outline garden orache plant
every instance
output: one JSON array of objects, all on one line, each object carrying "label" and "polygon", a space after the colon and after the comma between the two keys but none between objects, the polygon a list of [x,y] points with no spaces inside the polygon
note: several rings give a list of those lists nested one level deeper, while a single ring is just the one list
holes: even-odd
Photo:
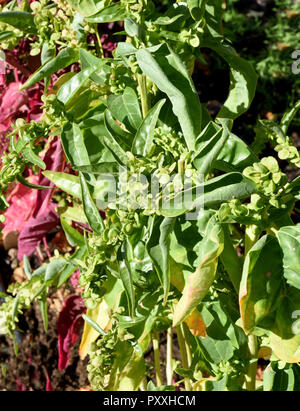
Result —
[{"label": "garden orache plant", "polygon": [[[10,286],[0,309],[0,330],[13,338],[18,316],[34,299],[40,302],[44,323],[47,330],[47,292],[50,286],[61,286],[78,269],[86,308],[84,329],[80,349],[81,358],[89,355],[88,373],[93,390],[173,390],[183,382],[185,390],[299,390],[300,335],[297,329],[297,314],[300,307],[300,276],[298,256],[300,229],[290,218],[299,194],[299,179],[289,182],[274,156],[259,158],[261,145],[268,139],[275,143],[279,158],[285,157],[297,166],[299,157],[287,136],[288,126],[299,105],[285,115],[280,125],[262,122],[253,149],[232,132],[233,121],[249,108],[255,93],[257,77],[251,65],[237,54],[222,35],[222,1],[207,0],[172,2],[164,14],[157,12],[154,2],[146,0],[85,2],[70,1],[58,4],[33,2],[27,11],[2,12],[0,20],[18,29],[20,12],[29,24],[22,26],[23,31],[36,36],[33,51],[42,50],[42,65],[23,85],[24,90],[43,80],[45,86],[43,114],[39,122],[17,123],[8,155],[1,170],[2,208],[6,207],[5,191],[9,182],[17,178],[25,185],[24,166],[45,170],[41,173],[68,197],[68,202],[56,209],[69,244],[76,249],[73,254],[56,256],[33,272],[27,264],[28,283]],[[230,72],[229,95],[214,120],[200,101],[191,77],[196,58],[202,62],[201,48],[210,48],[227,62]],[[41,158],[40,137],[59,136],[66,159],[73,172],[48,166]],[[124,20],[124,41],[119,42],[111,58],[104,58],[97,24]],[[60,77],[55,93],[47,93],[51,75],[77,61],[81,71]],[[270,361],[261,387],[256,384],[257,360],[263,351],[268,353]],[[162,376],[158,336],[163,332],[167,335],[166,382]],[[152,341],[156,382],[148,381],[144,355]],[[92,49],[82,40],[92,25],[99,41]],[[67,15],[72,27],[62,42],[60,19]],[[173,361],[173,329],[176,333],[181,356],[180,362]],[[47,18],[56,23],[45,35],[44,11],[55,9]],[[45,44],[52,53],[44,59]],[[44,182],[34,188],[47,190]],[[54,50],[51,38],[60,46]]]}]

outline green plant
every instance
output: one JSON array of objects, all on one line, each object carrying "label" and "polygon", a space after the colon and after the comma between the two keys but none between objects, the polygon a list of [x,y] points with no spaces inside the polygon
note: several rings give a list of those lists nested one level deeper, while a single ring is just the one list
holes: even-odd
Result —
[{"label": "green plant", "polygon": [[[92,50],[68,38],[56,55],[44,60],[43,65],[23,84],[25,89],[45,79],[44,113],[40,123],[18,124],[11,135],[19,134],[16,145],[12,137],[9,158],[44,169],[35,144],[37,136],[59,135],[67,159],[76,174],[46,170],[42,174],[69,197],[68,204],[58,208],[62,225],[69,243],[77,250],[73,254],[56,256],[29,275],[28,282],[11,292],[18,296],[4,295],[5,303],[0,306],[0,328],[13,338],[19,312],[34,299],[40,300],[46,325],[46,296],[49,286],[61,286],[78,267],[81,273],[79,279],[87,309],[80,355],[90,354],[89,376],[93,390],[154,390],[153,381],[148,383],[144,354],[152,340],[157,389],[174,390],[174,386],[183,383],[186,390],[299,390],[299,333],[295,333],[295,314],[300,308],[300,277],[298,256],[300,229],[290,218],[299,194],[299,179],[290,182],[281,170],[275,157],[260,157],[242,139],[231,132],[233,121],[248,109],[255,94],[257,76],[251,65],[237,54],[222,35],[222,1],[191,0],[171,3],[164,14],[158,13],[153,2],[146,0],[85,2],[69,0],[66,10],[82,21],[82,27],[123,20],[125,41],[119,42],[112,58],[103,58],[100,41]],[[195,59],[202,60],[201,48],[211,49],[226,62],[230,70],[230,86],[227,99],[213,120],[200,100],[191,78]],[[284,117],[281,126],[263,123],[266,130],[282,130],[271,134],[280,158],[290,143],[286,136],[289,123],[298,106]],[[47,94],[51,74],[78,61],[81,71],[64,77],[56,94]],[[261,348],[268,351],[271,359],[262,385],[257,387],[256,370]],[[167,333],[166,382],[162,378],[158,346],[160,333]],[[11,162],[9,176],[5,165],[0,172],[7,181],[17,177],[23,182],[24,167],[16,167]],[[41,21],[34,19],[33,25],[35,34],[34,50],[45,41]],[[176,331],[181,356],[181,364],[172,357],[172,329]],[[73,227],[72,222],[84,223],[88,229],[83,233]],[[292,150],[288,157],[297,167],[298,155]],[[18,26],[13,10],[8,23]],[[37,4],[30,8],[38,13],[43,9]],[[3,186],[3,208],[7,205]],[[180,378],[173,383],[175,372]]]}]

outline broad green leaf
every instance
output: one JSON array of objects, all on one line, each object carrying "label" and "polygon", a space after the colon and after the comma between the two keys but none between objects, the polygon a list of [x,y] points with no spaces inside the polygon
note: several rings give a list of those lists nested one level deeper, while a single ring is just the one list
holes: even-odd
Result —
[{"label": "broad green leaf", "polygon": [[68,159],[72,165],[77,166],[86,165],[90,164],[89,156],[85,144],[82,132],[78,125],[75,123],[67,123],[63,128],[61,135],[61,139],[64,151]]},{"label": "broad green leaf", "polygon": [[36,71],[23,85],[21,89],[22,90],[30,87],[36,83],[44,79],[50,77],[54,73],[72,64],[78,60],[78,51],[72,48],[68,48],[63,49],[59,52],[55,58],[49,60]]},{"label": "broad green leaf", "polygon": [[108,137],[113,136],[114,138],[120,146],[126,150],[130,148],[132,143],[132,138],[133,138],[132,134],[127,132],[117,124],[110,111],[110,110],[106,109],[104,115],[104,121],[105,127],[107,131],[106,136]]},{"label": "broad green leaf", "polygon": [[128,14],[124,7],[119,3],[114,3],[95,14],[86,18],[85,20],[92,23],[108,23],[116,21],[124,20],[128,15]]},{"label": "broad green leaf", "polygon": [[136,52],[137,61],[144,74],[150,78],[162,92],[166,93],[172,103],[174,112],[178,119],[188,147],[192,151],[195,146],[195,141],[201,130],[201,120],[202,108],[196,90],[188,72],[184,64],[178,56],[166,45],[163,45],[153,53],[146,49],[141,49]]},{"label": "broad green leaf", "polygon": [[81,190],[79,177],[67,173],[61,172],[56,172],[48,170],[47,170],[43,172],[43,175],[47,178],[58,187],[58,188],[74,197],[75,198],[81,198]]},{"label": "broad green leaf", "polygon": [[34,14],[28,12],[22,11],[6,11],[0,13],[0,22],[8,24],[26,33],[35,34],[36,34],[37,31],[35,25],[34,18]]},{"label": "broad green leaf", "polygon": [[66,263],[66,259],[62,258],[52,260],[47,266],[44,280],[47,284],[48,282],[50,283],[54,281],[59,275],[63,268],[65,267]]},{"label": "broad green leaf", "polygon": [[254,331],[256,327],[270,329],[273,325],[274,320],[273,316],[280,293],[282,285],[282,260],[281,251],[277,240],[273,237],[265,235],[250,249],[245,259],[239,293],[240,309],[243,329],[248,334]]},{"label": "broad green leaf", "polygon": [[221,56],[228,63],[230,70],[230,86],[228,98],[225,101],[221,110],[218,114],[217,119],[221,120],[224,119],[229,119],[234,120],[246,111],[249,107],[254,97],[256,88],[257,76],[251,64],[237,55],[234,49],[230,46],[208,39],[203,42],[200,46],[211,48]]},{"label": "broad green leaf", "polygon": [[128,131],[135,133],[139,127],[142,121],[142,116],[138,99],[136,94],[134,90],[130,87],[126,87],[122,95],[112,95],[108,97],[108,107],[113,115],[117,120],[125,125]]},{"label": "broad green leaf", "polygon": [[69,104],[79,91],[86,83],[90,77],[98,68],[94,67],[89,67],[74,75],[72,78],[62,85],[57,94],[57,99],[61,102],[66,106]]},{"label": "broad green leaf", "polygon": [[202,212],[203,208],[212,208],[234,198],[241,199],[246,198],[257,191],[256,185],[250,180],[245,178],[239,173],[228,173],[211,179],[199,185],[195,188],[187,189],[184,191],[179,193],[162,203],[160,211],[163,216],[170,217],[178,216],[195,209]]},{"label": "broad green leaf", "polygon": [[289,284],[300,290],[300,225],[298,224],[295,226],[291,226],[283,227],[276,233],[283,255],[283,269],[284,276]]},{"label": "broad green leaf", "polygon": [[90,75],[90,79],[98,84],[103,85],[105,85],[107,76],[111,69],[106,63],[106,59],[101,59],[95,56],[84,49],[80,49],[79,54],[81,66],[81,69],[84,70],[90,67],[96,67],[98,68],[97,72]]},{"label": "broad green leaf", "polygon": [[58,288],[65,282],[66,282],[71,275],[76,271],[77,267],[77,260],[81,260],[85,258],[87,253],[87,248],[85,245],[81,245],[72,255],[69,259],[68,257],[67,263],[63,270],[60,273],[58,282],[57,287]]},{"label": "broad green leaf", "polygon": [[103,143],[112,154],[116,161],[121,165],[125,165],[125,166],[129,164],[129,158],[128,158],[126,153],[123,149],[110,131],[111,129],[110,125],[107,121],[106,117],[104,117],[104,122],[107,132],[106,136],[103,137]]},{"label": "broad green leaf", "polygon": [[128,301],[129,310],[129,314],[132,318],[134,317],[135,299],[135,292],[133,282],[133,277],[129,259],[128,258],[128,254],[129,250],[127,249],[130,247],[128,239],[125,244],[123,249],[119,251],[119,262],[118,262],[120,278],[123,284],[124,288]]},{"label": "broad green leaf", "polygon": [[[214,135],[207,140],[205,135],[205,131],[201,133],[196,143],[196,148],[195,153],[192,158],[193,162],[199,173],[205,176],[209,173],[213,166],[215,161],[226,144],[230,134],[229,130],[225,126],[223,129],[219,129]],[[205,130],[209,129],[209,124],[208,126]]]},{"label": "broad green leaf", "polygon": [[101,234],[105,227],[101,216],[92,197],[88,184],[82,173],[80,173],[80,183],[82,192],[82,196],[83,206],[85,214],[90,226],[96,234]]},{"label": "broad green leaf", "polygon": [[160,111],[162,107],[166,100],[161,100],[149,111],[144,119],[140,125],[135,136],[132,146],[132,150],[133,154],[142,155],[140,156],[147,157],[148,154],[153,141],[155,128],[157,123]]},{"label": "broad green leaf", "polygon": [[292,287],[285,291],[285,295],[282,295],[278,304],[276,315],[275,324],[269,336],[270,340],[270,345],[274,353],[279,359],[288,363],[298,363],[300,360],[300,329],[299,325],[300,305],[300,291]]},{"label": "broad green leaf", "polygon": [[64,216],[64,214],[62,214],[60,218],[62,227],[66,236],[67,240],[71,246],[75,247],[76,246],[82,246],[85,244],[83,235],[70,224],[69,224],[67,220]]},{"label": "broad green leaf", "polygon": [[37,155],[34,152],[31,148],[31,147],[28,146],[22,150],[22,154],[25,160],[35,165],[36,165],[43,170],[47,169],[46,168],[46,165],[42,159]]},{"label": "broad green leaf", "polygon": [[81,14],[85,17],[91,16],[95,14],[105,7],[107,3],[107,1],[103,0],[67,0],[70,5]]},{"label": "broad green leaf", "polygon": [[147,243],[147,250],[150,256],[162,284],[164,288],[164,304],[167,300],[170,287],[170,280],[171,276],[170,269],[170,235],[173,230],[175,222],[174,218],[163,218],[158,217],[153,219],[152,225],[150,229],[151,233],[149,240]]},{"label": "broad green leaf", "polygon": [[134,355],[130,360],[124,369],[122,373],[118,387],[118,391],[137,391],[144,377],[146,370],[146,366],[144,357],[139,357],[138,355]]},{"label": "broad green leaf", "polygon": [[181,297],[174,310],[173,321],[173,326],[176,326],[182,322],[200,303],[205,296],[207,292],[214,280],[218,262],[218,256],[222,253],[224,244],[223,233],[221,226],[213,219],[212,219],[207,229],[206,235],[199,244],[198,267],[194,273],[188,276]]}]

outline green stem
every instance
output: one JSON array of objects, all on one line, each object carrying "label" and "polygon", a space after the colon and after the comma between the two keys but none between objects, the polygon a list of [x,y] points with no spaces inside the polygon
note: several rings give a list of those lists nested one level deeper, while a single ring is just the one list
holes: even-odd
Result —
[{"label": "green stem", "polygon": [[142,381],[140,385],[140,390],[143,391],[147,391],[147,381],[146,377],[143,377]]},{"label": "green stem", "polygon": [[97,39],[96,44],[95,43],[97,53],[100,58],[104,58],[104,53],[101,41],[98,30],[98,26],[97,22],[94,26],[95,30],[96,38]]},{"label": "green stem", "polygon": [[139,88],[141,98],[142,110],[143,118],[145,118],[147,114],[150,109],[150,104],[148,92],[147,87],[147,81],[146,76],[141,74],[137,74],[137,77]]},{"label": "green stem", "polygon": [[167,346],[166,365],[166,371],[167,385],[172,385],[173,379],[173,366],[172,362],[173,358],[173,342],[172,327],[170,327],[167,331]]},{"label": "green stem", "polygon": [[249,251],[255,243],[257,241],[258,237],[257,230],[257,226],[255,225],[251,225],[247,227],[246,226],[245,235],[245,256],[247,255]]},{"label": "green stem", "polygon": [[162,386],[163,384],[161,371],[160,366],[159,344],[159,335],[157,331],[154,331],[152,335],[152,339],[154,356],[154,361],[156,377],[156,383],[157,387]]},{"label": "green stem", "polygon": [[249,366],[248,371],[246,377],[246,389],[249,391],[255,391],[256,387],[256,380],[257,364],[258,346],[257,341],[257,337],[253,335],[249,335],[248,340],[248,346],[251,362]]},{"label": "green stem", "polygon": [[193,358],[190,345],[189,342],[189,334],[188,336],[189,331],[188,327],[186,323],[182,323],[183,334],[184,334],[186,348],[187,354],[188,367],[189,369],[192,363],[192,358]]},{"label": "green stem", "polygon": [[[180,325],[176,327],[176,329],[181,358],[182,365],[184,369],[189,369],[188,360],[185,342],[184,339],[181,327],[180,328]],[[192,390],[191,383],[189,379],[190,378],[184,378],[185,389],[186,391],[190,391]]]}]

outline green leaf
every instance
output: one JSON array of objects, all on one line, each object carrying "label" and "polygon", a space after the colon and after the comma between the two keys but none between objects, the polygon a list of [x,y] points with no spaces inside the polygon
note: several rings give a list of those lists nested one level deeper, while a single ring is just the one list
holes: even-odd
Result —
[{"label": "green leaf", "polygon": [[45,283],[51,283],[55,281],[55,280],[59,275],[62,270],[65,266],[66,264],[66,260],[63,258],[60,258],[53,260],[47,265],[44,279]]},{"label": "green leaf", "polygon": [[46,292],[43,292],[42,296],[39,300],[39,304],[41,313],[42,320],[43,322],[44,330],[47,334],[48,330],[48,321],[47,302],[47,296]]},{"label": "green leaf", "polygon": [[28,146],[22,150],[22,154],[24,158],[26,161],[38,166],[40,168],[43,170],[47,169],[46,168],[46,165],[42,159],[37,155],[34,152],[31,148],[31,147]]},{"label": "green leaf", "polygon": [[80,171],[80,181],[82,193],[82,196],[83,206],[85,214],[90,226],[96,234],[101,234],[105,227],[103,221],[91,195],[90,190],[86,181],[82,173]]},{"label": "green leaf", "polygon": [[282,119],[280,124],[283,134],[286,135],[291,122],[293,122],[292,121],[300,108],[300,99],[291,109],[286,112],[285,113]]},{"label": "green leaf", "polygon": [[27,255],[24,254],[23,261],[24,267],[24,271],[29,281],[31,279],[32,275],[32,271],[29,260],[27,256]]},{"label": "green leaf", "polygon": [[61,140],[65,154],[72,165],[77,166],[86,165],[90,164],[90,160],[84,140],[82,132],[78,125],[75,123],[67,123],[63,128],[61,135]]},{"label": "green leaf", "polygon": [[254,97],[256,88],[257,79],[257,75],[252,66],[252,65],[242,58],[237,55],[235,51],[231,46],[219,43],[213,40],[207,39],[200,45],[203,47],[207,47],[212,49],[220,55],[228,63],[230,70],[230,84],[229,95],[217,117],[218,120],[227,119],[235,119],[245,112],[249,107]]},{"label": "green leaf", "polygon": [[81,69],[84,70],[90,67],[97,67],[98,69],[97,73],[94,73],[90,75],[91,80],[97,83],[98,84],[105,85],[106,81],[107,75],[111,70],[111,69],[106,63],[106,59],[101,59],[95,56],[84,49],[80,49],[79,54],[81,66]]},{"label": "green leaf", "polygon": [[300,225],[298,224],[295,226],[291,226],[283,227],[276,233],[283,255],[283,260],[284,276],[289,284],[300,290]]},{"label": "green leaf", "polygon": [[128,14],[123,6],[118,3],[116,3],[104,8],[104,9],[100,11],[92,16],[86,18],[85,20],[92,23],[108,23],[123,20],[127,17],[128,17]]},{"label": "green leaf", "polygon": [[194,20],[198,22],[198,21],[202,19],[205,11],[206,0],[187,0],[187,5],[189,9],[190,13]]},{"label": "green leaf", "polygon": [[57,288],[59,288],[63,283],[67,281],[70,276],[74,273],[77,268],[77,260],[82,260],[86,257],[87,253],[88,253],[87,248],[85,245],[81,245],[72,255],[67,261],[67,263],[63,270],[60,273],[59,279],[58,281]]},{"label": "green leaf", "polygon": [[132,143],[132,138],[133,138],[132,134],[127,132],[119,126],[113,117],[110,111],[107,109],[104,114],[104,123],[107,131],[106,136],[108,137],[113,136],[114,138],[121,147],[126,150],[130,148]]},{"label": "green leaf", "polygon": [[95,14],[105,7],[107,1],[103,0],[67,0],[75,10],[76,10],[85,17],[91,16]]},{"label": "green leaf", "polygon": [[79,91],[86,83],[90,77],[99,68],[95,67],[88,67],[75,75],[71,77],[71,79],[64,83],[59,90],[56,98],[66,106],[69,104]]},{"label": "green leaf", "polygon": [[240,309],[243,329],[248,334],[254,331],[256,327],[269,329],[273,326],[274,320],[272,316],[276,307],[276,303],[280,295],[282,284],[282,258],[280,248],[277,240],[273,237],[265,235],[250,249],[245,259],[239,293]]},{"label": "green leaf", "polygon": [[47,170],[42,173],[42,174],[57,186],[58,188],[74,197],[75,198],[81,198],[81,189],[79,177],[67,173],[61,172],[56,172],[48,170]]},{"label": "green leaf", "polygon": [[128,131],[135,133],[139,127],[142,121],[142,118],[139,101],[135,92],[132,88],[126,87],[122,95],[112,95],[108,97],[108,107],[112,114],[117,120],[125,125]]},{"label": "green leaf", "polygon": [[0,12],[0,22],[8,24],[26,33],[35,34],[36,34],[37,31],[35,25],[34,19],[34,15],[31,13],[23,11],[8,11],[4,12]]},{"label": "green leaf", "polygon": [[299,363],[300,359],[300,339],[299,324],[300,302],[300,291],[292,287],[290,287],[285,291],[285,295],[281,295],[276,313],[275,323],[269,336],[270,345],[274,353],[279,359],[288,363]]},{"label": "green leaf", "polygon": [[126,154],[126,153],[117,141],[110,131],[111,129],[109,122],[107,120],[107,116],[105,116],[104,119],[105,126],[107,131],[107,135],[103,137],[103,143],[112,154],[117,162],[122,165],[126,165],[125,166],[129,164],[129,160]]},{"label": "green leaf", "polygon": [[222,253],[224,244],[223,232],[221,226],[212,218],[206,232],[206,233],[203,239],[199,244],[198,267],[195,272],[191,274],[187,277],[185,286],[182,293],[182,296],[176,305],[174,310],[173,321],[173,326],[176,326],[182,322],[200,303],[205,296],[207,292],[214,280],[217,268],[219,255]]},{"label": "green leaf", "polygon": [[132,152],[135,154],[140,155],[146,158],[148,154],[153,141],[155,128],[157,123],[160,111],[162,107],[166,100],[161,100],[149,111],[144,119],[140,125],[135,136],[132,146]]},{"label": "green leaf", "polygon": [[200,133],[201,129],[201,120],[202,110],[198,95],[188,72],[184,64],[178,56],[166,45],[162,45],[159,49],[152,53],[146,49],[141,49],[136,52],[137,61],[144,74],[146,74],[156,85],[161,91],[167,94],[172,103],[174,114],[178,117],[187,145],[190,150],[194,150],[195,142],[197,137]]},{"label": "green leaf", "polygon": [[228,173],[223,175],[213,178],[203,183],[201,183],[196,187],[182,191],[170,198],[169,202],[162,203],[160,211],[163,216],[170,217],[178,216],[195,209],[200,211],[204,208],[214,208],[225,202],[234,198],[241,199],[249,197],[253,193],[257,192],[257,188],[254,182],[244,177],[239,173]]},{"label": "green leaf", "polygon": [[131,269],[129,262],[126,256],[128,252],[127,248],[129,247],[128,243],[129,242],[125,243],[124,250],[120,251],[119,257],[120,255],[120,257],[118,265],[119,267],[119,272],[120,278],[123,284],[126,295],[128,300],[129,312],[131,317],[134,318],[135,300],[135,294]]},{"label": "green leaf", "polygon": [[151,234],[146,246],[149,256],[150,256],[164,289],[164,303],[166,303],[170,287],[170,280],[171,276],[170,269],[170,236],[173,230],[176,218],[165,218],[157,217],[153,219],[150,229]]},{"label": "green leaf", "polygon": [[224,147],[228,139],[230,134],[229,130],[225,127],[220,129],[211,137],[207,140],[205,131],[209,128],[209,124],[202,133],[197,140],[195,153],[192,158],[193,162],[199,173],[205,176],[209,173],[221,151]]},{"label": "green leaf", "polygon": [[106,335],[107,333],[93,320],[88,316],[88,315],[84,314],[82,316],[85,321],[95,330],[100,334],[102,335]]},{"label": "green leaf", "polygon": [[36,83],[44,79],[49,77],[56,72],[72,64],[78,60],[78,51],[72,48],[68,48],[63,49],[58,53],[56,57],[48,61],[39,68],[23,85],[21,89],[22,90],[30,87]]},{"label": "green leaf", "polygon": [[66,236],[68,242],[72,247],[79,246],[83,246],[85,243],[83,235],[77,230],[70,225],[67,221],[63,213],[60,218],[62,227]]}]

